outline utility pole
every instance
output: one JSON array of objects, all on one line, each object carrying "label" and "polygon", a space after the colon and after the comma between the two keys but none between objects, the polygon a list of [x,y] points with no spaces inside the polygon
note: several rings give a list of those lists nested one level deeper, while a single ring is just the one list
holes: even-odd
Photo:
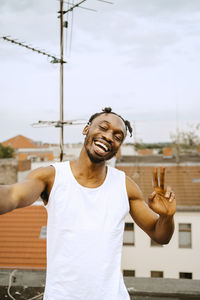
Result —
[{"label": "utility pole", "polygon": [[[85,123],[85,121],[81,120],[72,120],[64,121],[63,102],[64,104],[64,86],[63,88],[64,82],[64,70],[63,66],[66,61],[64,61],[63,48],[63,28],[68,26],[68,22],[63,22],[63,15],[69,12],[73,12],[73,9],[78,7],[84,9],[92,11],[97,11],[95,10],[87,7],[81,6],[80,5],[88,0],[82,0],[76,4],[72,3],[62,0],[60,0],[60,10],[58,11],[59,15],[58,18],[60,18],[60,58],[58,58],[42,50],[29,46],[29,45],[22,42],[18,42],[17,40],[12,39],[7,36],[0,37],[7,41],[17,45],[21,46],[38,53],[46,56],[52,59],[51,63],[59,63],[60,65],[60,117],[59,121],[38,121],[38,123],[31,124],[35,127],[42,126],[54,126],[60,128],[60,161],[63,161],[63,157],[64,135],[64,125],[77,125]],[[67,10],[63,11],[63,8],[64,2],[69,4],[70,5],[71,5]],[[114,3],[106,0],[97,0],[97,1],[112,4]]]},{"label": "utility pole", "polygon": [[60,65],[60,121],[61,125],[60,132],[60,161],[63,161],[63,141],[64,133],[63,114],[63,76],[63,38],[63,0],[60,0],[60,60],[61,58]]}]

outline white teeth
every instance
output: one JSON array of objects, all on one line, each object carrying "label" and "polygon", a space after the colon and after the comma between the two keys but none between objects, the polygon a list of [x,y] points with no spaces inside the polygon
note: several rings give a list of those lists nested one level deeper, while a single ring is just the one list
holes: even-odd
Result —
[{"label": "white teeth", "polygon": [[96,141],[95,144],[101,147],[106,151],[108,151],[109,150],[107,146],[100,142]]}]

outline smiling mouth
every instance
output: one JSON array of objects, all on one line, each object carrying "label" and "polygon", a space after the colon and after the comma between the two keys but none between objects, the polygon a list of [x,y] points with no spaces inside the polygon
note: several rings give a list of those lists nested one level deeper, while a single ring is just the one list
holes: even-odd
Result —
[{"label": "smiling mouth", "polygon": [[109,150],[109,148],[103,143],[99,141],[95,141],[94,144],[99,147],[101,148],[106,152],[110,151]]},{"label": "smiling mouth", "polygon": [[105,155],[109,152],[110,152],[111,149],[107,145],[102,142],[96,140],[95,142],[94,140],[94,151],[99,155]]}]

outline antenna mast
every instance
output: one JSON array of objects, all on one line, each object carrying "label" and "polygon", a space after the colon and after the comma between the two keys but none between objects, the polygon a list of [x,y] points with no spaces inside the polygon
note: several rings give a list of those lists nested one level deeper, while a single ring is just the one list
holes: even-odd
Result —
[{"label": "antenna mast", "polygon": [[[0,37],[5,40],[18,45],[26,48],[33,51],[51,58],[54,59],[50,62],[53,63],[59,63],[60,65],[60,120],[58,121],[40,121],[36,124],[31,124],[35,127],[38,127],[38,125],[47,126],[52,126],[59,127],[60,129],[60,161],[64,160],[63,159],[63,151],[64,129],[64,125],[68,125],[83,124],[83,120],[74,120],[64,121],[63,118],[64,115],[63,110],[64,94],[63,81],[64,75],[63,64],[67,62],[63,60],[63,28],[68,26],[67,22],[63,22],[63,15],[71,11],[75,8],[79,7],[85,9],[93,11],[97,11],[95,10],[87,7],[79,6],[87,0],[82,0],[76,4],[64,1],[65,0],[57,0],[60,1],[60,10],[58,11],[59,15],[58,18],[60,18],[60,58],[58,58],[48,53],[38,49],[31,47],[25,43],[19,42],[6,36]],[[68,5],[72,5],[68,10],[64,11],[63,10],[63,6],[64,2],[70,4]],[[114,3],[109,1],[103,0],[97,0],[97,1],[110,4]]]},{"label": "antenna mast", "polygon": [[60,120],[61,124],[60,133],[60,161],[64,160],[63,159],[63,141],[64,133],[63,116],[63,78],[63,0],[60,0],[60,60],[61,58],[60,67]]}]

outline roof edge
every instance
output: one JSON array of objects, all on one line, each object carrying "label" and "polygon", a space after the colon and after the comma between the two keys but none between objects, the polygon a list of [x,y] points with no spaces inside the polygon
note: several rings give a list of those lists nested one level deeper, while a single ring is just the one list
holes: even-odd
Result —
[{"label": "roof edge", "polygon": [[196,206],[182,205],[177,205],[176,211],[177,210],[179,212],[200,212],[200,206]]}]

